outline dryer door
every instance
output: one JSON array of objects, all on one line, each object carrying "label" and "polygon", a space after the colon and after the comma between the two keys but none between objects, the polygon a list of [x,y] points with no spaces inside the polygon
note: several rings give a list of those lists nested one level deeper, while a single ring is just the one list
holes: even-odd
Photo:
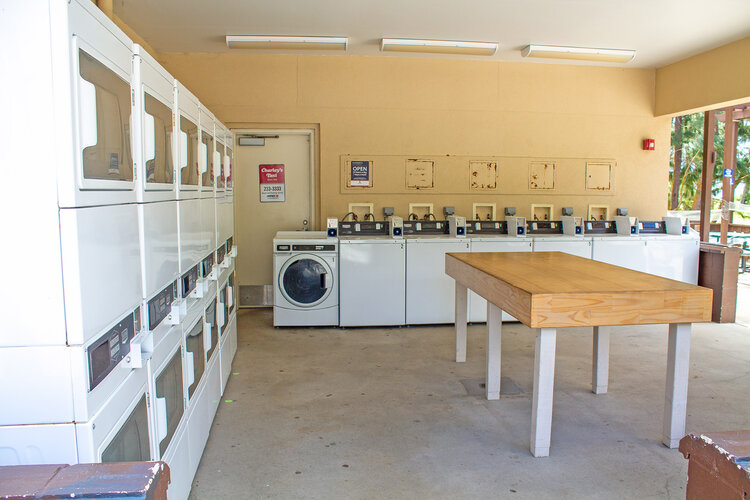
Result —
[{"label": "dryer door", "polygon": [[291,303],[297,306],[306,308],[313,307],[323,302],[330,295],[333,284],[334,276],[329,264],[323,259],[315,255],[309,254],[299,254],[291,257],[281,268],[278,279],[279,287],[284,297]]}]

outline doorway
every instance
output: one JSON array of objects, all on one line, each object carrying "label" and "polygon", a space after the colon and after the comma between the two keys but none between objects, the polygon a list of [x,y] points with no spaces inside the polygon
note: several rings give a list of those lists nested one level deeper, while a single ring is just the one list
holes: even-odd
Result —
[{"label": "doorway", "polygon": [[[236,149],[234,180],[234,193],[236,241],[240,251],[236,262],[240,296],[240,306],[273,306],[273,237],[279,231],[314,230],[316,226],[315,153],[314,148],[315,138],[313,129],[246,129],[234,131],[238,141]],[[253,144],[245,146],[238,142],[242,138]]]}]

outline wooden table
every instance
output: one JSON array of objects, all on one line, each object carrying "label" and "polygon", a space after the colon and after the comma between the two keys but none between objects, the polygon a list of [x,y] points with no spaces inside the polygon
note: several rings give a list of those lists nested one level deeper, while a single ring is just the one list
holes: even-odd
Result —
[{"label": "wooden table", "polygon": [[549,456],[553,399],[556,327],[593,327],[593,366],[592,389],[597,395],[606,392],[608,379],[609,333],[603,326],[669,323],[667,374],[663,435],[663,443],[671,448],[676,448],[685,431],[691,323],[711,321],[712,290],[558,252],[488,253],[446,253],[446,274],[456,279],[456,362],[464,362],[466,357],[467,288],[487,299],[487,399],[498,399],[500,391],[501,353],[501,316],[503,309],[529,327],[536,329],[535,357],[530,448],[533,456]]}]

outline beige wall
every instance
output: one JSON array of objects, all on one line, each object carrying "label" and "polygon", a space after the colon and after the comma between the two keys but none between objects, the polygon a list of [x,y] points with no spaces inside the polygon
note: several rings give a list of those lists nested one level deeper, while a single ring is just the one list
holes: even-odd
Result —
[{"label": "beige wall", "polygon": [[657,116],[671,114],[685,114],[689,112],[718,108],[724,105],[736,104],[750,101],[750,37],[740,40],[660,68],[656,72],[656,103],[655,112]]},{"label": "beige wall", "polygon": [[[662,217],[666,207],[670,118],[653,118],[655,71],[601,67],[415,58],[217,54],[160,54],[159,60],[229,127],[252,123],[317,123],[320,127],[320,196],[322,217],[343,217],[351,201],[375,202],[375,214],[382,214],[382,206],[395,206],[397,214],[406,214],[409,201],[433,202],[438,213],[444,205],[456,206],[457,213],[470,214],[473,201],[495,201],[498,207],[517,206],[519,214],[528,216],[531,203],[554,203],[557,216],[562,206],[574,206],[577,215],[585,215],[589,202],[627,208],[642,218]],[[453,155],[560,159],[613,158],[617,163],[612,195],[530,193],[526,188],[528,172],[523,161],[506,174],[513,179],[500,179],[500,184],[521,186],[499,195],[444,194],[442,187],[431,193],[407,194],[350,194],[341,189],[340,168],[341,155]],[[656,151],[641,151],[641,140],[647,137],[656,139]],[[376,170],[375,179],[404,174],[400,171]]]}]

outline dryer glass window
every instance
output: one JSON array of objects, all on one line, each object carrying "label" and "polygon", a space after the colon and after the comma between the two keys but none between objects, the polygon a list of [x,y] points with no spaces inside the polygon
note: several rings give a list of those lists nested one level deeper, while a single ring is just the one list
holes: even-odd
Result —
[{"label": "dryer glass window", "polygon": [[180,174],[180,181],[182,185],[194,186],[198,186],[199,177],[198,154],[198,129],[196,124],[184,116],[180,116],[180,129],[182,133],[186,134],[187,138],[187,158],[183,161]]},{"label": "dryer glass window", "polygon": [[227,286],[224,286],[220,291],[220,305],[223,309],[224,317],[224,323],[221,327],[221,334],[223,335],[226,329],[229,322],[229,310],[227,298]]},{"label": "dryer glass window", "polygon": [[144,394],[130,415],[112,440],[102,453],[101,462],[105,463],[112,462],[122,462],[145,461],[150,460],[150,453],[148,421],[148,415],[146,401],[146,395]]},{"label": "dryer glass window", "polygon": [[205,369],[204,336],[204,326],[202,321],[198,321],[194,328],[188,334],[186,338],[186,345],[187,351],[193,355],[193,382],[188,388],[188,398],[192,396],[200,381]]},{"label": "dryer glass window", "polygon": [[229,310],[230,315],[234,310],[236,302],[236,288],[234,285],[234,272],[232,272],[229,277],[228,280],[228,285],[231,291],[232,297],[232,301],[231,306]]},{"label": "dryer glass window", "polygon": [[153,158],[145,158],[146,176],[146,182],[172,184],[174,176],[171,143],[173,130],[172,109],[147,93],[144,94],[145,112],[153,119],[154,125],[153,129],[154,137],[147,139],[147,142],[153,140]]},{"label": "dryer glass window", "polygon": [[[167,435],[159,444],[160,455],[163,456],[176,430],[184,411],[183,402],[183,387],[181,350],[179,348],[165,368],[156,379],[155,384],[157,400],[164,400],[164,403],[156,403],[166,405],[166,417]],[[162,421],[159,425],[163,425]]]},{"label": "dryer glass window", "polygon": [[212,187],[214,178],[213,169],[213,163],[214,141],[213,136],[206,132],[202,132],[201,140],[206,147],[207,154],[206,155],[207,168],[201,177],[201,185],[204,187]]},{"label": "dryer glass window", "polygon": [[288,266],[284,272],[282,281],[284,290],[287,296],[292,300],[300,304],[313,304],[319,301],[327,292],[325,281],[326,277],[326,270],[322,264],[314,260],[305,258],[301,258]]},{"label": "dryer glass window", "polygon": [[83,50],[79,48],[79,70],[80,74],[79,91],[80,127],[83,173],[85,179],[98,180],[133,181],[133,168],[131,156],[129,127],[130,119],[130,85],[116,74]]},{"label": "dryer glass window", "polygon": [[229,165],[225,167],[225,186],[228,190],[232,188],[232,164],[233,156],[232,149],[229,147],[226,148],[227,153],[226,153],[229,159]]},{"label": "dryer glass window", "polygon": [[219,176],[217,180],[216,179],[217,184],[217,188],[224,189],[225,185],[224,161],[225,149],[224,145],[217,141],[216,144],[216,149],[219,154],[220,162],[220,167]]},{"label": "dryer glass window", "polygon": [[209,328],[210,342],[210,347],[207,351],[206,359],[210,359],[215,349],[218,338],[218,327],[216,315],[217,300],[214,298],[205,311],[205,322]]}]

